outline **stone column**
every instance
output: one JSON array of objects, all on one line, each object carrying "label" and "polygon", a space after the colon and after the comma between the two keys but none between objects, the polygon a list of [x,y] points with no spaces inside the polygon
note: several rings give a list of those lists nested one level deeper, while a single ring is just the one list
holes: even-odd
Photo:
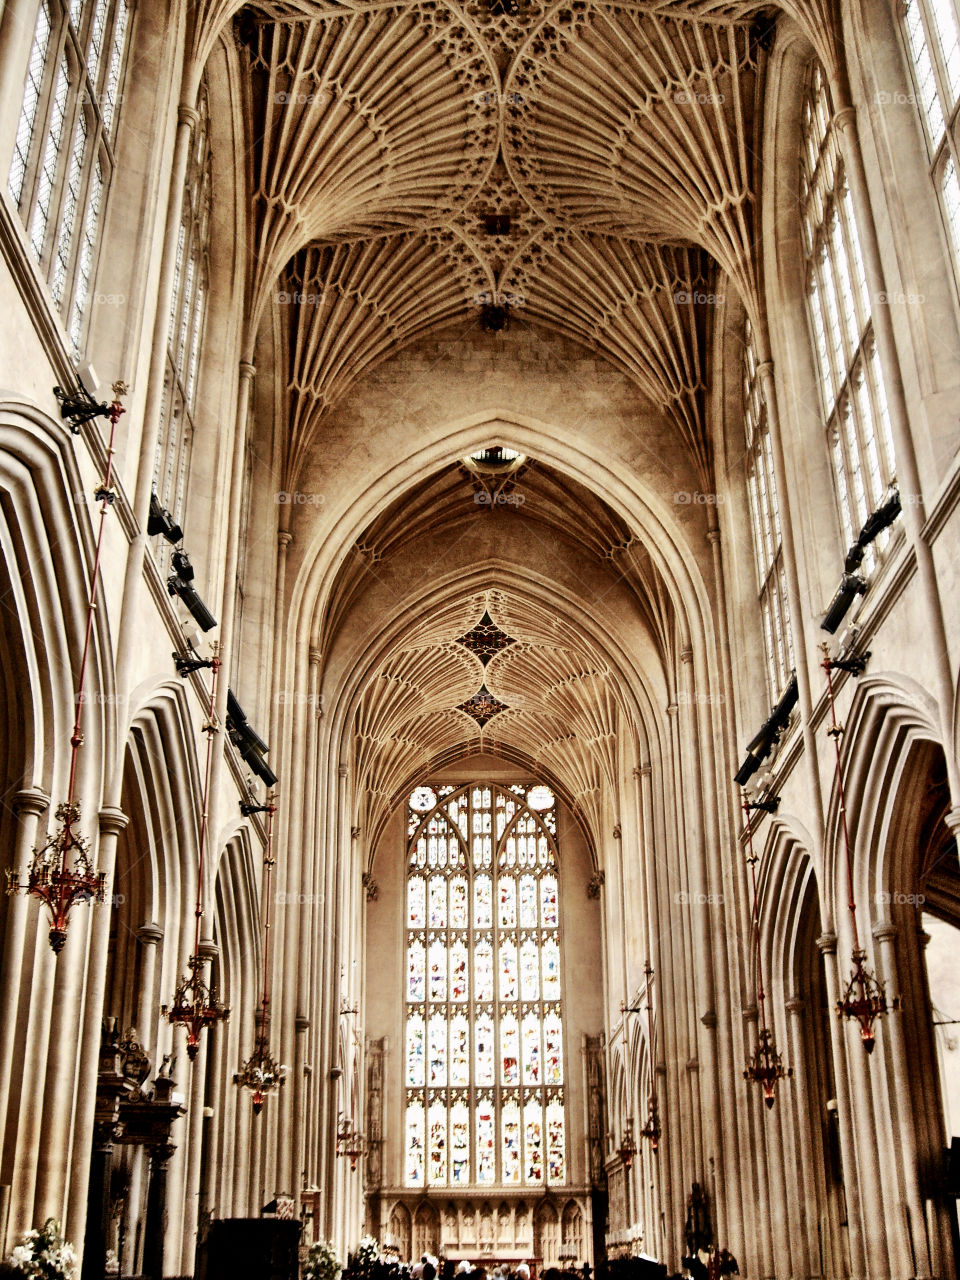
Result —
[{"label": "stone column", "polygon": [[[197,1056],[191,1064],[185,1146],[186,1165],[182,1205],[183,1219],[179,1274],[190,1275],[194,1270],[198,1221],[204,1129],[203,1116],[210,1032],[201,1035]],[[208,937],[200,940],[199,954],[206,963],[206,971],[212,974],[213,963],[219,956],[219,947]]]},{"label": "stone column", "polygon": [[[891,1110],[897,1127],[896,1140],[888,1141],[892,1156],[891,1170],[897,1172],[898,1199],[901,1194],[906,1202],[908,1242],[902,1242],[896,1265],[907,1268],[917,1280],[933,1280],[934,1270],[926,1232],[925,1209],[918,1179],[918,1163],[914,1124],[914,1105],[911,1095],[907,1054],[901,1016],[893,1012],[884,1019],[885,1040],[888,1047],[886,1059],[892,1066],[893,1095]],[[897,930],[889,921],[879,921],[872,930],[878,949],[878,978],[884,982],[887,999],[891,1004],[901,995],[895,944]],[[902,1247],[909,1242],[909,1252]]]},{"label": "stone column", "polygon": [[[2,965],[0,969],[0,1027],[4,1028],[0,1040],[0,1147],[3,1135],[7,1130],[7,1116],[17,1041],[16,1029],[22,992],[22,978],[30,912],[30,902],[26,894],[18,893],[9,899],[4,937]],[[37,787],[15,792],[10,800],[17,817],[17,822],[11,866],[22,876],[30,861],[32,848],[37,842],[38,818],[48,809],[50,797]],[[0,1238],[0,1256],[6,1256],[6,1242]]]},{"label": "stone column", "polygon": [[788,1087],[790,1092],[791,1114],[799,1152],[797,1168],[797,1194],[800,1217],[800,1231],[796,1251],[799,1274],[805,1277],[814,1275],[814,1261],[818,1256],[817,1235],[812,1225],[819,1220],[819,1200],[815,1183],[815,1164],[809,1128],[811,1109],[820,1106],[820,1099],[811,1097],[805,1053],[804,1016],[805,1002],[799,995],[792,995],[784,1005],[788,1014],[787,1038],[784,1048],[785,1063],[793,1068],[793,1081]]},{"label": "stone column", "polygon": [[91,936],[87,960],[83,1018],[79,1059],[79,1083],[74,1124],[74,1145],[71,1168],[69,1209],[66,1221],[66,1233],[72,1240],[80,1239],[85,1219],[86,1189],[93,1135],[97,1072],[100,1059],[101,1027],[104,1005],[110,936],[113,888],[115,877],[117,839],[128,824],[129,818],[117,807],[104,805],[99,814],[98,869],[105,874],[106,903],[95,908],[91,921]]},{"label": "stone column", "polygon": [[174,1145],[167,1140],[150,1147],[150,1164],[144,1242],[143,1271],[148,1280],[164,1280],[164,1239],[166,1235],[168,1222],[167,1205],[167,1173],[169,1161],[175,1150]]},{"label": "stone column", "polygon": [[[862,1199],[859,1184],[850,1091],[847,1072],[848,1068],[845,1039],[837,1016],[830,1017],[835,1086],[845,1195],[846,1199],[851,1271],[853,1275],[868,1275],[862,1230],[863,1220],[861,1209]],[[828,1008],[834,1010],[840,998],[837,961],[837,936],[833,933],[824,933],[817,938],[816,944],[824,960]]]}]

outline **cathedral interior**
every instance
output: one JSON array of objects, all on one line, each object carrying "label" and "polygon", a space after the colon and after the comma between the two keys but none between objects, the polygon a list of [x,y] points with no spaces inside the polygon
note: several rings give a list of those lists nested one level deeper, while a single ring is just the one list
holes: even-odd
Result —
[{"label": "cathedral interior", "polygon": [[77,1252],[76,1280],[199,1278],[222,1241],[259,1222],[348,1254],[369,1234],[388,1257],[615,1273],[632,1259],[711,1269],[728,1249],[745,1280],[951,1280],[960,1251],[960,0],[0,0],[0,1258],[51,1219]]}]

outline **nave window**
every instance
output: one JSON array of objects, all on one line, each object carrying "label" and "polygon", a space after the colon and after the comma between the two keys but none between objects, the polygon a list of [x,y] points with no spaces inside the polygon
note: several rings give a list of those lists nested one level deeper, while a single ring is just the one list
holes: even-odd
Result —
[{"label": "nave window", "polygon": [[[821,66],[812,65],[802,110],[800,202],[806,277],[806,291],[824,415],[844,538],[847,548],[854,543],[869,514],[877,508],[894,477],[894,453],[882,371],[874,337],[871,302],[865,280],[857,223],[839,149],[826,80]],[[876,561],[872,545],[863,560],[868,573]],[[890,535],[884,532],[873,545],[883,547]]]},{"label": "nave window", "polygon": [[8,175],[8,189],[21,214],[32,253],[44,273],[68,333],[74,356],[79,358],[84,340],[106,195],[114,169],[114,145],[131,14],[128,0],[40,0],[30,51],[15,142]]},{"label": "nave window", "polygon": [[409,796],[406,898],[405,1053],[405,1184],[412,1187],[484,1185],[556,1186],[565,1183],[564,1065],[558,868],[556,858],[556,807],[552,792],[545,786],[475,784],[468,786],[419,787]]}]

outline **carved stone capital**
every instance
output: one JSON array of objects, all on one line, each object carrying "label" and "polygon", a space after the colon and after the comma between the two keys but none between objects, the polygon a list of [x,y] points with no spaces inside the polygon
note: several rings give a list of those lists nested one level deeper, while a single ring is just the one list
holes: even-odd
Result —
[{"label": "carved stone capital", "polygon": [[837,935],[834,933],[823,933],[816,940],[817,947],[821,954],[825,956],[830,955],[835,955],[837,950]]},{"label": "carved stone capital", "polygon": [[156,922],[146,922],[137,929],[136,934],[137,938],[145,945],[158,945],[163,939],[164,935],[163,931]]},{"label": "carved stone capital", "polygon": [[17,791],[11,796],[11,804],[18,816],[25,814],[32,816],[40,816],[46,811],[50,803],[50,796],[38,788],[30,788]]},{"label": "carved stone capital", "polygon": [[117,835],[129,825],[129,817],[121,809],[111,806],[106,806],[99,811],[99,825],[101,834],[112,834]]}]

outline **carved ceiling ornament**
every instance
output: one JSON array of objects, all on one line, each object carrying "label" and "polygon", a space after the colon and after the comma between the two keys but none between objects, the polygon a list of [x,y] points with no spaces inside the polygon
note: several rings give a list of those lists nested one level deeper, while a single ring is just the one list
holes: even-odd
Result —
[{"label": "carved ceiling ornament", "polygon": [[[602,819],[601,797],[616,775],[617,736],[624,714],[612,671],[589,647],[589,641],[565,625],[556,629],[543,611],[529,599],[495,590],[454,602],[411,630],[368,682],[357,712],[354,743],[357,790],[363,808],[357,819],[372,839],[401,788],[445,752],[461,757],[481,748],[506,750],[536,766],[539,761],[561,780],[586,827],[599,838]],[[484,613],[498,630],[515,639],[493,655],[485,666],[455,636],[467,634],[461,620],[468,607],[473,622]],[[472,708],[480,684],[484,702]]]}]

